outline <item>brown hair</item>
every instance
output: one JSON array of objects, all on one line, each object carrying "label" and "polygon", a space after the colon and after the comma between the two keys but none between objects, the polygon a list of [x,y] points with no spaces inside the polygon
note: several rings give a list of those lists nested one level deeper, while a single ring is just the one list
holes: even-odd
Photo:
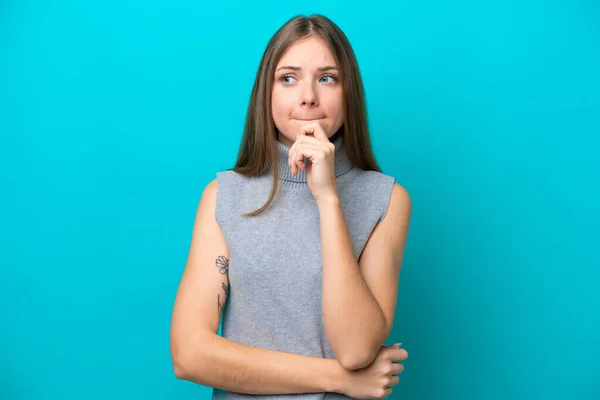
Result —
[{"label": "brown hair", "polygon": [[298,15],[286,22],[271,38],[262,57],[251,93],[243,135],[236,163],[232,170],[248,177],[259,176],[273,170],[273,186],[267,202],[259,209],[243,215],[254,216],[266,210],[274,199],[277,191],[279,175],[278,171],[277,134],[271,111],[271,94],[276,65],[284,52],[297,41],[311,36],[318,37],[326,42],[339,68],[342,84],[345,118],[342,126],[337,134],[343,134],[347,155],[353,166],[365,170],[381,171],[374,157],[369,136],[363,84],[354,52],[346,36],[338,26],[329,19],[321,15],[312,15],[308,17]]}]

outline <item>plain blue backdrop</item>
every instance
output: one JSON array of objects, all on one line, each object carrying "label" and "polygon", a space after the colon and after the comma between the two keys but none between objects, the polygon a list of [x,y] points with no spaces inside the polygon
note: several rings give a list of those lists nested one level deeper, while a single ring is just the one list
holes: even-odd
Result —
[{"label": "plain blue backdrop", "polygon": [[2,1],[0,9],[0,398],[8,400],[51,399],[208,399],[212,389],[175,379],[169,357],[169,324],[176,290],[186,261],[194,215],[203,188],[219,171],[233,166],[240,141],[248,99],[260,57],[273,32],[296,14],[324,13],[345,31],[355,49],[364,79],[374,148],[381,166],[412,194],[413,216],[402,272],[394,331],[388,343],[401,341],[411,355],[393,397],[412,400],[455,399],[600,399],[598,370],[600,322],[600,198],[600,3],[592,0],[416,1],[350,3],[346,1],[258,2],[139,1]]}]

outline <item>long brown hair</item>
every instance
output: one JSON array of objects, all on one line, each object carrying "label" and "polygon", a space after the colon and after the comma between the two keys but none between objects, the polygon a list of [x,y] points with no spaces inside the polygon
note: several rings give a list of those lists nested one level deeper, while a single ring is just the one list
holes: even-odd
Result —
[{"label": "long brown hair", "polygon": [[316,14],[308,17],[296,16],[285,23],[271,38],[262,57],[251,93],[243,135],[236,163],[232,170],[248,177],[260,176],[273,170],[273,186],[267,202],[259,209],[243,215],[254,216],[266,210],[274,200],[277,191],[279,176],[278,169],[277,134],[271,111],[271,95],[276,65],[285,51],[297,41],[311,36],[318,37],[326,42],[339,68],[342,84],[345,119],[339,134],[343,134],[347,155],[353,166],[365,170],[381,171],[375,159],[372,149],[368,130],[366,106],[363,84],[354,52],[346,36],[338,26],[329,19],[321,15]]}]

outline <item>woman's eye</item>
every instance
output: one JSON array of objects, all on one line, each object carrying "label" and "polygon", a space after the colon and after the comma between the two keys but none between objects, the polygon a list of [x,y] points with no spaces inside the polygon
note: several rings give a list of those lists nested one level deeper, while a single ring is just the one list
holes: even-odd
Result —
[{"label": "woman's eye", "polygon": [[292,76],[288,75],[284,75],[280,77],[280,80],[285,84],[289,84],[293,78]]},{"label": "woman's eye", "polygon": [[[289,75],[283,75],[279,77],[279,80],[284,84],[288,85],[292,83],[295,79],[293,76]],[[326,83],[334,83],[338,80],[335,76],[331,75],[327,75],[320,78],[320,81]]]}]

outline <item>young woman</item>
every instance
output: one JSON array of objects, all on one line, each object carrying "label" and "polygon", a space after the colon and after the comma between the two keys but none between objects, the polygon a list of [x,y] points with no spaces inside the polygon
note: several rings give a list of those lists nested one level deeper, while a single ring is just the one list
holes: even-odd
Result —
[{"label": "young woman", "polygon": [[[175,376],[214,388],[213,398],[238,399],[278,394],[278,399],[384,398],[399,381],[407,353],[397,345],[383,346],[392,328],[397,297],[397,287],[411,211],[410,195],[391,177],[381,173],[373,156],[368,131],[362,81],[353,51],[344,33],[330,20],[319,15],[293,18],[275,33],[264,52],[252,91],[241,148],[235,168],[220,173],[204,189],[197,212],[188,259],[175,302],[171,330],[171,349]],[[221,316],[223,320],[223,337],[217,335]]]}]

